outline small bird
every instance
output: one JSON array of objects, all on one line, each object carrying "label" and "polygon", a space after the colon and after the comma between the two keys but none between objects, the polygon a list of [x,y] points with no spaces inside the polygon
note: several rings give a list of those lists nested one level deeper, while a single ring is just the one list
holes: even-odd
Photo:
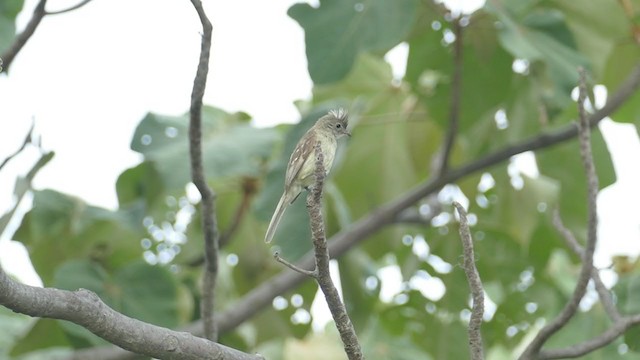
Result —
[{"label": "small bird", "polygon": [[291,156],[287,166],[285,179],[284,192],[279,201],[272,217],[265,236],[265,243],[271,242],[280,221],[287,207],[296,200],[300,193],[314,183],[315,159],[315,146],[319,142],[324,159],[323,164],[327,175],[334,160],[337,147],[337,139],[345,135],[352,136],[347,129],[348,121],[348,113],[343,109],[330,111],[313,125],[298,142]]}]

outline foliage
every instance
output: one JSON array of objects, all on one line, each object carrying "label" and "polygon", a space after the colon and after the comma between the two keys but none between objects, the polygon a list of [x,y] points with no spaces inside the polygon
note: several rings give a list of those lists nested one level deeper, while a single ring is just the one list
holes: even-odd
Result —
[{"label": "foliage", "polygon": [[[442,6],[423,1],[322,1],[317,9],[303,3],[292,6],[288,13],[304,28],[309,69],[314,85],[312,99],[299,105],[303,114],[300,124],[267,129],[255,128],[246,113],[231,114],[209,106],[204,112],[203,146],[207,176],[217,193],[217,211],[222,234],[242,213],[239,226],[223,250],[217,293],[220,309],[232,308],[238,298],[283,269],[262,241],[266,224],[281,193],[285,165],[296,142],[321,114],[336,106],[350,107],[353,138],[342,144],[325,191],[328,234],[333,235],[381,205],[434,175],[433,168],[448,127],[454,66],[450,16]],[[120,207],[115,211],[94,207],[72,196],[48,190],[33,191],[33,205],[13,238],[27,245],[35,268],[45,285],[67,289],[88,288],[98,293],[107,304],[126,314],[161,326],[177,327],[198,319],[199,282],[202,246],[198,199],[190,195],[186,116],[173,117],[150,113],[141,120],[130,146],[144,157],[140,164],[122,173],[116,185]],[[540,133],[554,131],[575,120],[576,110],[570,94],[577,81],[577,66],[587,67],[593,84],[605,84],[611,95],[640,58],[640,47],[631,40],[632,21],[616,1],[494,0],[470,16],[463,33],[463,59],[460,125],[451,161],[454,168]],[[550,211],[558,206],[567,225],[583,240],[586,229],[586,189],[576,140],[535,153],[538,176],[524,175],[504,163],[467,176],[455,185],[469,200],[469,211],[477,220],[472,229],[477,245],[477,265],[495,309],[482,325],[487,353],[491,359],[510,359],[530,336],[540,318],[550,319],[561,309],[571,291],[578,267],[551,224]],[[397,224],[379,232],[338,260],[345,302],[370,359],[458,359],[467,357],[465,318],[469,307],[469,291],[460,266],[461,248],[447,190],[437,197],[443,208],[430,224]],[[309,282],[282,298],[288,306],[266,310],[222,337],[222,342],[241,349],[261,349],[277,358],[294,359],[302,352],[333,351],[339,343],[334,333],[314,334],[307,318],[317,287]],[[26,319],[0,310],[2,332],[25,331],[19,338],[0,338],[0,347],[11,346],[11,356],[59,347],[80,348],[103,343],[100,339],[75,326],[52,320],[39,320],[24,331]],[[285,216],[275,239],[287,259],[297,260],[311,248],[304,201],[298,200]],[[582,313],[549,344],[563,347],[595,336],[607,327],[608,319],[598,304]],[[625,311],[638,312],[638,264],[629,262],[615,290]],[[593,132],[593,149],[601,188],[613,184],[616,176],[602,134]],[[382,55],[400,43],[409,48],[405,77],[397,80]],[[624,341],[636,359],[638,330],[631,330],[624,338],[586,357],[592,359],[615,357]],[[380,299],[381,288],[387,286],[380,270],[389,266],[401,269],[402,286],[389,302]],[[0,4],[0,44],[13,35],[12,23],[20,0]],[[611,118],[640,126],[640,92]],[[444,283],[445,293],[416,285],[422,281]],[[435,209],[422,202],[415,209],[426,214]],[[238,212],[245,200],[250,202],[249,212]]]}]

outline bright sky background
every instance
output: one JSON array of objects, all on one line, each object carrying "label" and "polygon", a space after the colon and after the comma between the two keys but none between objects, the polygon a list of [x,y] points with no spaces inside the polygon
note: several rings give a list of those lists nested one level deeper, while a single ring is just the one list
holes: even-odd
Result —
[{"label": "bright sky background", "polygon": [[[50,188],[77,196],[92,204],[112,208],[116,208],[115,181],[121,172],[139,162],[140,157],[128,148],[136,125],[148,111],[176,115],[187,111],[200,45],[200,23],[189,0],[160,1],[154,0],[94,0],[87,6],[69,13],[45,17],[34,35],[12,65],[9,76],[0,75],[0,117],[3,121],[3,130],[0,134],[0,160],[19,147],[33,118],[45,149],[54,150],[57,156],[38,174],[34,186],[39,189]],[[295,0],[256,0],[204,1],[214,27],[212,54],[205,103],[231,111],[247,111],[261,127],[282,122],[295,122],[300,117],[292,101],[310,98],[311,83],[306,68],[303,31],[285,12]],[[610,256],[622,252],[636,256],[640,251],[640,218],[632,210],[640,199],[640,169],[636,160],[640,157],[640,145],[634,128],[605,121],[602,126],[614,157],[619,182],[600,193],[601,240],[597,258],[598,266],[608,266]],[[13,203],[13,189],[16,176],[25,174],[38,156],[35,151],[29,151],[0,171],[0,211],[4,212]],[[5,238],[0,239],[0,260],[7,271],[18,274],[26,283],[39,284],[37,277],[24,266],[29,263],[22,246]],[[398,76],[403,74],[407,48],[402,46],[387,56]],[[19,16],[18,27],[22,29],[30,17],[37,0],[26,0],[26,11]],[[67,8],[80,0],[49,0],[48,10]],[[21,207],[26,210],[30,206],[28,198]],[[456,1],[471,6],[472,2]]]}]

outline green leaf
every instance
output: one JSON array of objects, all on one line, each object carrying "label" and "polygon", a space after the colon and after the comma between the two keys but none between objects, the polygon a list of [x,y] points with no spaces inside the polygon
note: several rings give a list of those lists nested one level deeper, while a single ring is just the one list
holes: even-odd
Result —
[{"label": "green leaf", "polygon": [[377,268],[370,257],[366,253],[360,249],[355,249],[344,255],[339,261],[340,267],[340,282],[342,287],[344,302],[350,317],[356,326],[356,332],[363,331],[370,324],[366,321],[369,320],[372,313],[376,311],[375,307],[380,301],[378,297],[379,291],[371,291],[365,287],[366,279],[370,276],[375,276]]},{"label": "green leaf", "polygon": [[141,262],[136,262],[124,267],[115,274],[113,281],[119,287],[121,310],[124,313],[143,321],[170,328],[178,326],[177,309],[177,285],[173,276],[165,267],[151,265]]},{"label": "green leaf", "polygon": [[[54,277],[54,287],[66,290],[73,291],[81,288],[93,291],[108,305],[117,311],[137,319],[157,325],[172,328],[178,325],[178,291],[175,279],[169,271],[163,267],[150,265],[139,261],[130,263],[112,275],[108,273],[97,263],[84,260],[74,260],[62,264],[57,270]],[[98,345],[106,342],[82,327],[62,320],[60,324],[67,334],[82,341],[86,345]]]},{"label": "green leaf", "polygon": [[557,10],[550,8],[534,8],[522,13],[515,14],[506,7],[498,6],[488,2],[485,7],[489,12],[495,15],[500,22],[499,38],[501,45],[516,58],[528,60],[532,65],[532,74],[542,82],[549,84],[544,95],[548,106],[552,108],[561,109],[568,105],[571,101],[569,94],[571,89],[576,86],[578,79],[577,67],[581,66],[589,68],[589,60],[577,50],[574,37],[567,25],[563,14]]},{"label": "green leaf", "polygon": [[[493,123],[493,115],[513,90],[513,79],[515,75],[511,69],[513,60],[513,56],[505,51],[498,43],[498,37],[490,18],[486,16],[475,16],[469,26],[464,28],[463,37],[459,130],[461,134],[470,133],[474,140],[478,138],[474,127],[490,112],[489,122]],[[450,119],[453,73],[453,46],[442,44],[443,32],[448,26],[444,19],[438,19],[444,29],[440,30],[431,29],[431,24],[424,24],[421,32],[410,40],[406,79],[425,103],[427,110],[427,115],[443,128],[447,127]]]},{"label": "green leaf", "polygon": [[36,271],[46,286],[51,285],[55,269],[64,262],[71,259],[90,258],[100,262],[107,267],[117,267],[132,260],[140,258],[141,250],[139,243],[145,234],[140,217],[136,215],[135,209],[131,210],[112,211],[89,205],[77,198],[50,190],[34,191],[33,208],[25,216],[15,235],[15,240],[22,242],[27,248]]},{"label": "green leaf", "polygon": [[421,359],[428,360],[433,358],[419,347],[411,339],[406,336],[394,336],[387,332],[380,324],[381,320],[372,320],[366,330],[360,335],[363,351],[365,358],[372,359],[403,360],[410,360]]},{"label": "green leaf", "polygon": [[[603,83],[608,89],[610,94],[614,93],[627,78],[634,68],[640,67],[640,48],[634,43],[630,41],[615,46],[607,62],[603,79]],[[616,112],[610,116],[615,121],[635,124],[638,134],[640,134],[640,92],[638,91],[629,97]]]},{"label": "green leaf", "polygon": [[24,0],[3,0],[0,4],[0,54],[7,50],[11,44],[12,44],[16,34],[15,21],[17,15],[23,7]]},{"label": "green leaf", "polygon": [[12,358],[24,354],[37,350],[46,349],[54,347],[61,347],[65,346],[70,347],[71,343],[60,325],[63,322],[51,319],[38,319],[31,329],[17,342],[11,350],[10,354]]},{"label": "green leaf", "polygon": [[0,360],[8,360],[9,351],[20,338],[33,324],[36,320],[33,319],[25,315],[13,312],[7,308],[3,307],[0,307],[0,333],[4,335],[0,337]]},{"label": "green leaf", "polygon": [[416,18],[416,12],[420,3],[416,0],[397,0],[393,1],[377,0],[345,0],[341,1],[331,0],[322,0],[319,7],[315,8],[305,3],[294,4],[287,13],[304,28],[309,73],[315,84],[325,84],[337,81],[345,77],[352,67],[359,53],[367,51],[383,54],[405,39],[408,35]]},{"label": "green leaf", "polygon": [[[580,239],[586,234],[587,218],[587,187],[577,139],[542,151],[536,154],[539,169],[541,174],[560,182],[559,212],[566,226],[575,231],[575,235]],[[616,181],[615,173],[609,152],[600,131],[594,130],[591,134],[592,151],[596,170],[599,180],[600,190]]]},{"label": "green leaf", "polygon": [[532,239],[532,235],[544,217],[538,209],[540,205],[550,209],[554,207],[557,201],[560,186],[558,182],[552,179],[541,176],[534,178],[522,175],[523,184],[521,189],[515,189],[511,184],[505,168],[492,172],[496,184],[492,193],[495,197],[495,202],[491,203],[488,209],[476,208],[480,219],[479,229],[506,234],[522,246],[527,246]]},{"label": "green leaf", "polygon": [[550,2],[557,9],[561,11],[581,53],[588,57],[592,66],[593,75],[597,78],[601,78],[606,64],[611,55],[612,50],[620,43],[620,39],[630,36],[629,22],[622,6],[613,3],[609,0],[592,0],[582,3],[571,1],[554,0]]},{"label": "green leaf", "polygon": [[[228,114],[216,108],[204,107],[202,117],[202,146],[205,174],[208,179],[220,179],[247,176],[254,177],[261,175],[261,165],[271,154],[272,148],[278,137],[272,129],[258,129],[247,124],[245,114]],[[182,189],[191,179],[189,158],[188,115],[176,117],[149,113],[140,123],[136,129],[131,145],[131,149],[145,155],[145,160],[154,162],[164,184],[169,190]]]},{"label": "green leaf", "polygon": [[162,194],[164,189],[162,180],[154,162],[143,162],[132,168],[125,170],[118,178],[116,185],[116,189],[120,206],[130,205],[140,200],[144,201],[146,208],[150,209],[154,207]]},{"label": "green leaf", "polygon": [[34,165],[25,177],[20,177],[16,180],[16,184],[14,190],[15,202],[12,208],[0,218],[0,234],[3,234],[9,222],[12,218],[23,197],[24,197],[31,188],[31,184],[36,174],[54,157],[54,152],[49,152],[42,155],[38,161]]}]

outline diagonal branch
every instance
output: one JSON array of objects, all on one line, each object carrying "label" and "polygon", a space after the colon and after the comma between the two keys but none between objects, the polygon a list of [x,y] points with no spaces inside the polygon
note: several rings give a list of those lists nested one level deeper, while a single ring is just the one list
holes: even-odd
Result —
[{"label": "diagonal branch", "polygon": [[628,316],[619,319],[610,327],[604,332],[598,336],[579,344],[564,348],[558,349],[542,350],[538,356],[539,360],[556,359],[577,358],[596,350],[609,344],[625,333],[630,328],[637,325],[640,325],[640,314]]},{"label": "diagonal branch", "polygon": [[[572,139],[577,135],[577,128],[573,125],[569,125],[564,128],[553,132],[541,134],[519,143],[511,145],[479,159],[473,160],[458,168],[451,170],[441,177],[430,179],[372,211],[367,215],[354,223],[348,228],[334,235],[328,242],[329,251],[332,257],[338,257],[376,232],[388,225],[393,223],[397,215],[423,198],[436,192],[443,186],[461,179],[466,176],[503,162],[512,156],[525,152],[553,146]],[[273,298],[299,286],[308,277],[297,272],[283,271],[247,293],[230,308],[221,313],[217,319],[220,332],[229,331],[253,316],[263,309],[271,305]],[[606,105],[589,117],[589,124],[594,127],[601,119],[612,114],[640,88],[640,62],[620,87],[608,100]],[[98,359],[94,356],[97,351],[105,355],[100,359],[123,359],[126,353],[112,346],[110,353],[100,347],[76,351],[77,359],[86,358]],[[313,254],[308,254],[295,265],[301,268],[311,269],[314,264]],[[182,329],[196,334],[201,333],[202,324],[199,320]],[[111,356],[116,353],[121,355]]]},{"label": "diagonal branch", "polygon": [[213,341],[217,339],[217,330],[215,325],[213,312],[214,306],[214,293],[218,268],[218,235],[215,205],[216,195],[208,185],[204,173],[202,154],[202,107],[209,65],[212,30],[212,25],[207,16],[200,0],[190,0],[197,12],[203,27],[203,31],[200,56],[192,92],[191,99],[189,133],[189,138],[192,180],[201,195],[202,211],[202,219],[205,249],[205,268],[202,287],[201,313],[204,320],[204,334],[206,338]]},{"label": "diagonal branch", "polygon": [[56,15],[65,13],[73,11],[78,9],[89,3],[92,0],[83,0],[77,4],[67,8],[61,10],[53,11],[46,11],[45,14],[48,15]]},{"label": "diagonal branch", "polygon": [[579,133],[580,151],[588,185],[587,203],[588,207],[588,221],[587,242],[582,257],[582,265],[573,294],[559,315],[539,331],[520,357],[521,360],[536,359],[542,347],[549,338],[563,327],[575,315],[581,300],[586,292],[587,286],[592,274],[593,264],[593,257],[597,241],[597,206],[598,180],[592,155],[590,139],[590,128],[584,106],[587,92],[584,68],[580,68],[579,93],[578,101],[579,119],[578,129]]},{"label": "diagonal branch", "polygon": [[83,289],[69,291],[52,288],[39,288],[18,283],[13,280],[0,268],[0,304],[16,312],[36,317],[66,320],[82,326],[98,336],[124,349],[160,359],[217,359],[240,360],[261,360],[261,356],[248,354],[183,332],[174,331],[137,320],[119,313],[109,307],[93,292]]},{"label": "diagonal branch", "polygon": [[0,57],[3,61],[4,71],[7,73],[14,59],[34,33],[43,18],[46,14],[45,8],[47,0],[40,0],[35,9],[31,18],[23,32],[17,35],[13,43]]},{"label": "diagonal branch", "polygon": [[275,260],[286,266],[292,270],[310,277],[315,278],[317,279],[318,275],[318,273],[317,268],[313,270],[309,270],[301,268],[289,262],[280,256],[279,252],[275,251],[273,255]]},{"label": "diagonal branch", "polygon": [[[621,316],[614,303],[611,292],[606,287],[602,281],[598,269],[594,266],[591,271],[591,277],[594,282],[595,288],[601,302],[606,312],[612,321],[616,321],[620,319]],[[566,228],[561,219],[559,213],[556,208],[553,214],[553,218],[552,219],[554,227],[559,231],[568,247],[577,255],[582,259],[584,255],[584,249],[578,242],[574,236],[568,228]]]},{"label": "diagonal branch", "polygon": [[3,160],[0,164],[0,170],[10,161],[24,150],[28,144],[33,142],[33,133],[35,125],[35,122],[33,122],[28,133],[27,134],[21,146],[13,153]]}]

